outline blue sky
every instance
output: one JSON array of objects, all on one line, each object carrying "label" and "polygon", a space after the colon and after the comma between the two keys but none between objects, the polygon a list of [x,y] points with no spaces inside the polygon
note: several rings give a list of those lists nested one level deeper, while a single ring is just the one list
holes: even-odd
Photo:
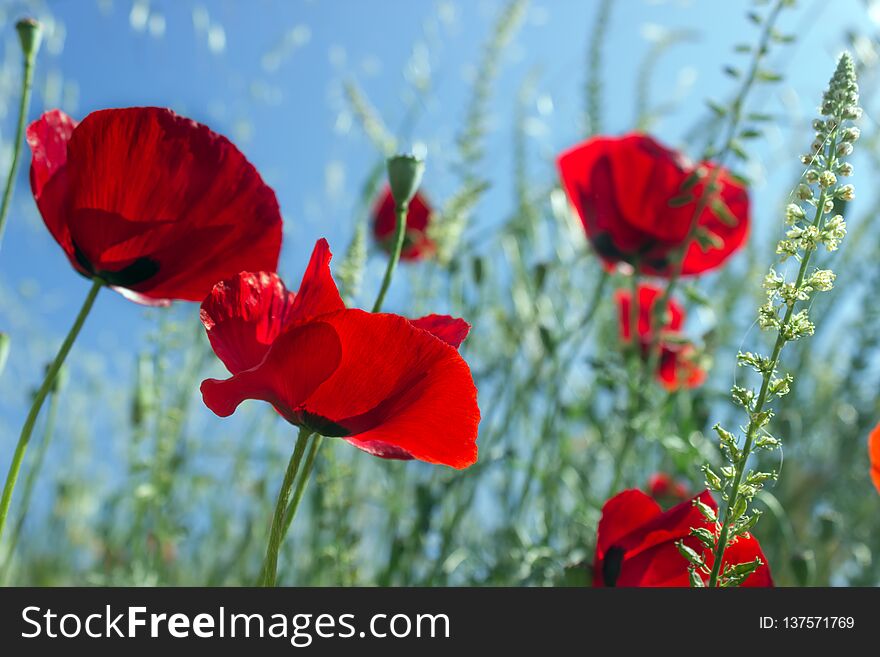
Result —
[{"label": "blue sky", "polygon": [[[326,236],[339,255],[350,239],[359,187],[377,153],[353,121],[342,94],[342,81],[356,80],[391,128],[400,124],[413,96],[413,79],[429,79],[430,88],[411,133],[402,143],[427,150],[426,189],[440,200],[452,189],[453,138],[463,119],[475,61],[503,3],[497,1],[413,0],[164,0],[61,0],[45,2],[7,1],[0,3],[0,36],[4,41],[0,79],[0,159],[5,171],[14,125],[15,92],[20,61],[13,24],[20,15],[33,14],[47,22],[48,34],[38,61],[37,86],[30,116],[59,105],[78,119],[99,108],[147,104],[170,106],[233,139],[276,190],[286,222],[282,269],[294,287],[316,238]],[[654,126],[657,137],[676,146],[705,111],[706,97],[725,98],[736,86],[720,70],[734,59],[733,45],[755,42],[756,30],[745,18],[750,2],[620,0],[615,3],[608,31],[603,76],[607,133],[621,133],[633,128],[636,76],[652,40],[664,30],[689,30],[695,38],[672,49],[658,62],[650,91],[655,102],[675,100],[675,110]],[[537,182],[553,179],[552,155],[577,141],[581,132],[587,37],[598,3],[581,0],[534,0],[504,60],[492,107],[486,174],[494,183],[477,214],[486,225],[503,218],[511,207],[510,173],[512,100],[525,77],[533,73],[538,81],[529,126],[536,158],[532,168]],[[26,164],[22,169],[0,259],[0,329],[13,335],[13,355],[0,383],[0,467],[2,471],[26,409],[24,391],[37,383],[44,363],[69,326],[88,288],[85,280],[75,274],[43,226],[28,190]],[[798,122],[808,120],[850,27],[875,29],[862,1],[805,2],[782,21],[782,30],[799,34],[797,45],[780,51],[788,81],[753,97],[766,109],[789,112]],[[102,294],[71,357],[73,367],[87,357],[101,358],[107,375],[128,381],[136,353],[150,325],[139,307],[107,291]],[[787,147],[789,134],[771,129],[760,154],[755,193],[755,222],[774,221],[780,191],[790,185],[793,157],[789,149],[784,173],[778,173],[777,153]],[[196,322],[195,305],[176,311]],[[810,134],[798,132],[800,149]]]}]

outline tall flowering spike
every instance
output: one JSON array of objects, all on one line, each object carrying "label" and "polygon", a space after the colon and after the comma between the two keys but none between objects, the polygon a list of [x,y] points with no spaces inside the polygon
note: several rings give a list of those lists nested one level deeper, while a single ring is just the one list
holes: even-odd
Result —
[{"label": "tall flowering spike", "polygon": [[[713,553],[704,539],[714,525],[712,518],[717,511],[716,503],[708,491],[681,502],[664,512],[656,501],[642,491],[626,490],[607,501],[603,507],[597,531],[596,549],[593,566],[593,585],[597,587],[688,587],[692,581],[687,561],[682,558],[682,551],[691,554],[700,564],[700,571],[695,574],[702,582],[713,563]],[[752,587],[772,587],[773,582],[767,561],[756,538],[746,532],[739,536],[727,557],[726,566],[741,560],[755,566],[742,579],[742,585]]]},{"label": "tall flowering spike", "polygon": [[759,512],[749,513],[749,505],[767,480],[775,479],[778,473],[745,470],[754,450],[776,450],[781,444],[768,428],[774,412],[768,407],[773,399],[788,394],[794,374],[779,372],[781,352],[786,343],[813,335],[815,327],[808,313],[814,293],[831,290],[835,277],[833,270],[811,267],[811,260],[821,248],[828,252],[836,251],[847,231],[842,215],[833,215],[835,201],[851,201],[854,197],[854,185],[841,183],[839,178],[851,175],[854,167],[847,161],[859,136],[859,130],[850,123],[861,116],[854,65],[850,54],[844,53],[840,58],[821,105],[821,117],[814,121],[815,136],[810,151],[800,158],[808,167],[801,181],[793,191],[784,215],[787,232],[776,248],[781,262],[793,257],[800,262],[793,280],[772,266],[763,281],[767,299],[757,314],[760,328],[775,335],[773,347],[769,355],[747,352],[738,354],[738,365],[756,370],[761,384],[755,389],[735,385],[732,394],[735,402],[743,408],[748,418],[742,439],[719,425],[715,427],[726,463],[717,471],[706,464],[703,469],[708,487],[720,493],[729,500],[716,531],[711,536],[715,558],[709,581],[709,586],[728,586],[737,584],[738,563],[722,571],[720,564],[741,533],[750,530],[758,520]]},{"label": "tall flowering spike", "polygon": [[243,273],[220,283],[202,305],[202,318],[214,350],[234,376],[227,380],[206,379],[201,387],[205,404],[219,416],[229,416],[245,398],[270,402],[287,421],[325,436],[339,437],[361,449],[382,458],[415,459],[462,469],[474,463],[477,456],[476,436],[480,416],[476,390],[468,366],[456,350],[471,328],[463,320],[435,314],[412,321],[393,314],[375,314],[344,307],[329,271],[330,253],[326,240],[318,241],[297,295],[287,291],[276,275]]},{"label": "tall flowering spike", "polygon": [[[749,200],[747,190],[725,170],[710,161],[692,165],[680,154],[666,147],[648,135],[633,133],[618,138],[594,137],[558,156],[558,165],[564,188],[580,218],[588,238],[603,261],[610,266],[623,262],[636,266],[641,273],[670,277],[684,248],[681,275],[696,275],[720,266],[745,242],[749,220]],[[713,189],[708,193],[705,187],[709,178],[714,178]],[[709,203],[699,201],[705,194]]]},{"label": "tall flowering spike", "polygon": [[233,143],[200,124],[162,108],[142,107],[93,111],[79,124],[58,109],[46,113],[27,128],[27,141],[32,150],[31,183],[33,194],[46,226],[79,274],[103,281],[127,297],[145,304],[164,304],[172,300],[202,301],[217,281],[246,270],[275,271],[281,246],[281,216],[275,195]]}]

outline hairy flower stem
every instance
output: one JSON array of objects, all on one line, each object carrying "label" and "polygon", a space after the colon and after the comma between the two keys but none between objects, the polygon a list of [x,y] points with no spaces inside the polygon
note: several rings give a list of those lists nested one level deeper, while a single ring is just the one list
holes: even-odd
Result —
[{"label": "hairy flower stem", "polygon": [[276,582],[278,553],[289,525],[286,521],[287,509],[291,494],[291,490],[302,460],[311,431],[301,428],[280,489],[275,507],[265,559],[258,585],[266,587],[274,587]]},{"label": "hairy flower stem", "polygon": [[[19,166],[26,121],[32,91],[34,67],[36,56],[36,48],[32,48],[30,52],[24,51],[24,57],[21,92],[18,114],[16,133],[11,164],[7,179],[6,185],[0,206],[0,246],[1,246],[14,189],[16,177]],[[2,533],[2,520],[0,520],[0,533]]]},{"label": "hairy flower stem", "polygon": [[0,501],[0,537],[1,539],[8,514],[12,496],[22,463],[39,413],[46,398],[53,387],[58,374],[86,319],[103,284],[101,280],[96,278],[72,326],[52,363],[49,367],[42,383],[35,396],[20,435],[6,479]]},{"label": "hairy flower stem", "polygon": [[306,455],[304,464],[286,512],[284,524],[284,535],[286,535],[295,517],[300,502],[311,475],[317,453],[323,440],[323,436],[316,434],[312,438]]},{"label": "hairy flower stem", "polygon": [[395,205],[396,227],[393,246],[383,279],[381,287],[376,300],[372,309],[373,314],[381,311],[387,291],[389,287],[402,252],[406,231],[406,219],[408,211],[408,203]]},{"label": "hairy flower stem", "polygon": [[[782,349],[787,341],[785,335],[794,313],[795,301],[789,303],[781,324],[767,368],[763,375],[761,387],[747,428],[741,456],[735,465],[735,472],[731,488],[732,492],[725,508],[720,533],[714,552],[714,560],[709,579],[708,587],[716,587],[732,521],[733,511],[737,504],[742,480],[758,428],[758,420],[768,399],[769,387],[778,365]],[[807,251],[803,256],[795,284],[796,288],[800,288],[804,282],[813,251]],[[821,221],[823,214],[823,208],[828,198],[827,190],[823,189],[819,197],[812,226],[817,227]],[[832,141],[830,152],[834,152],[836,142]]]}]

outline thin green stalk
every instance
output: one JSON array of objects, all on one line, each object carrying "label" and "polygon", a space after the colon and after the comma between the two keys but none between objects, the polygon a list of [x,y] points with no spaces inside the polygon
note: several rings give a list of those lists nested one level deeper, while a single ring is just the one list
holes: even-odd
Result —
[{"label": "thin green stalk", "polygon": [[14,558],[16,548],[24,526],[31,498],[48,449],[55,428],[57,416],[59,395],[57,389],[53,389],[50,393],[50,399],[42,438],[30,469],[25,480],[21,500],[21,509],[17,520],[13,527],[6,550],[6,557],[0,577],[0,582],[6,581]]},{"label": "thin green stalk", "polygon": [[[28,49],[23,46],[24,52],[22,83],[15,140],[13,150],[13,155],[0,208],[0,246],[1,246],[14,189],[24,137],[25,125],[32,91],[34,67],[38,46]],[[0,521],[0,531],[2,531],[2,521]]]},{"label": "thin green stalk", "polygon": [[290,502],[287,509],[284,524],[284,535],[286,535],[295,517],[300,502],[304,494],[305,489],[311,475],[317,453],[323,440],[323,436],[315,434],[312,439],[303,465],[302,472],[298,479]]},{"label": "thin green stalk", "polygon": [[100,279],[94,279],[92,285],[75,321],[50,367],[35,397],[21,432],[6,479],[0,503],[0,538],[2,536],[13,492],[25,453],[39,413],[46,398],[53,386],[58,373],[75,341],[86,319],[103,284]]},{"label": "thin green stalk", "polygon": [[312,432],[306,429],[301,428],[280,489],[275,507],[265,559],[258,585],[266,587],[274,587],[276,582],[278,553],[284,538],[286,511],[293,483],[300,466],[305,449],[307,441]]},{"label": "thin green stalk", "polygon": [[406,231],[406,219],[408,211],[408,203],[395,205],[396,226],[393,246],[383,279],[381,287],[376,300],[372,309],[373,314],[380,312],[388,289],[395,271],[402,252]]}]

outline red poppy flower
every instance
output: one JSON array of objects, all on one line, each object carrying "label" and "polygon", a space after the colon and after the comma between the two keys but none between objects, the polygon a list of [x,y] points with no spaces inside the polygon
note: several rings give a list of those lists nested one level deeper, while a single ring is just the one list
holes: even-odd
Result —
[{"label": "red poppy flower", "polygon": [[[710,567],[713,563],[712,553],[690,534],[690,529],[703,527],[711,530],[712,526],[694,505],[692,500],[685,501],[665,512],[651,497],[639,490],[627,490],[606,501],[598,527],[597,544],[594,565],[594,586],[643,587],[689,587],[688,563],[678,550],[675,543],[681,541],[701,555]],[[763,563],[741,584],[748,587],[763,587],[774,586],[767,562],[758,542],[751,534],[742,534],[725,550],[723,565],[749,562],[759,557]],[[717,510],[717,506],[707,490],[694,498]]]},{"label": "red poppy flower", "polygon": [[878,492],[880,492],[880,423],[870,433],[868,444],[869,449],[870,473],[872,481]]},{"label": "red poppy flower", "polygon": [[220,417],[229,416],[245,398],[269,401],[286,420],[324,435],[340,437],[364,451],[384,458],[413,459],[463,468],[475,463],[477,455],[476,436],[480,416],[476,390],[468,366],[456,350],[468,333],[469,325],[462,320],[436,314],[412,321],[394,314],[372,314],[356,309],[346,309],[329,272],[330,252],[325,239],[317,242],[297,295],[287,290],[276,274],[243,273],[217,284],[203,303],[201,315],[213,349],[234,376],[226,380],[207,379],[200,386],[205,404]]},{"label": "red poppy flower", "polygon": [[[695,361],[696,349],[683,338],[679,332],[683,325],[685,317],[684,309],[673,299],[669,299],[667,307],[667,321],[661,331],[659,344],[660,350],[660,357],[657,377],[667,389],[674,390],[683,386],[690,388],[700,386],[706,380],[706,373]],[[640,285],[639,293],[638,324],[637,328],[640,351],[643,358],[648,358],[654,335],[651,325],[654,312],[653,307],[663,293],[660,289],[649,285]],[[631,341],[631,292],[623,290],[616,292],[620,314],[621,338],[625,343]]]},{"label": "red poppy flower", "polygon": [[672,500],[679,502],[687,499],[691,496],[688,488],[665,473],[653,473],[648,480],[648,492],[652,498],[660,502]]},{"label": "red poppy flower", "polygon": [[201,302],[217,281],[243,270],[275,270],[281,245],[281,218],[275,195],[238,149],[225,138],[205,127],[166,109],[143,107],[94,111],[79,124],[58,109],[46,113],[28,127],[27,138],[33,154],[30,178],[33,194],[48,230],[65,252],[73,267],[87,278],[99,277],[124,295],[140,303],[163,304],[175,299]]},{"label": "red poppy flower", "polygon": [[[557,160],[565,190],[579,215],[588,237],[604,262],[609,266],[622,261],[638,266],[641,272],[652,275],[669,276],[674,269],[671,258],[687,239],[696,210],[696,202],[702,196],[706,182],[717,166],[709,161],[691,167],[679,153],[667,148],[647,135],[630,134],[619,138],[595,137],[563,153]],[[748,230],[749,201],[746,189],[734,180],[726,170],[720,170],[717,177],[719,189],[714,200],[723,202],[729,212],[719,214],[713,204],[707,204],[696,224],[714,244],[707,247],[694,241],[687,247],[681,275],[696,275],[719,266],[743,244]],[[684,183],[699,166],[707,173],[692,189],[683,191]],[[692,198],[682,203],[685,193]]]},{"label": "red poppy flower", "polygon": [[[401,260],[418,260],[429,256],[434,252],[436,245],[428,236],[427,232],[431,217],[432,211],[428,203],[422,194],[416,193],[409,205],[406,221],[406,228],[404,245],[401,254]],[[395,233],[396,226],[395,203],[391,193],[390,187],[386,187],[378,199],[373,212],[373,230],[375,239],[386,251],[390,252]]]}]

